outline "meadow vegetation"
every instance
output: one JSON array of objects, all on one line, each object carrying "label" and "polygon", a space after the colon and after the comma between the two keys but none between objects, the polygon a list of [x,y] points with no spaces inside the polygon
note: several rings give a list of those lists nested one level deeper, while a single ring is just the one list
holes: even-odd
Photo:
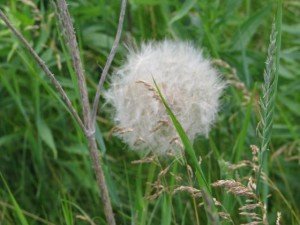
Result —
[{"label": "meadow vegetation", "polygon": [[[190,41],[203,50],[203,54],[210,59],[228,84],[221,98],[221,105],[217,120],[207,138],[200,136],[191,144],[160,90],[159,85],[153,86],[178,132],[187,156],[183,158],[168,156],[163,157],[132,150],[113,134],[114,125],[111,114],[111,106],[101,97],[96,129],[96,139],[100,153],[103,157],[102,164],[117,224],[135,224],[139,225],[246,224],[261,219],[262,224],[300,225],[300,65],[300,3],[296,0],[221,0],[129,0],[121,40],[104,88],[109,89],[109,80],[115,68],[122,65],[128,53],[126,47],[137,48],[145,41],[170,39]],[[1,21],[0,26],[0,225],[26,224],[106,224],[103,208],[89,155],[88,145],[84,134],[43,72],[19,41]],[[80,115],[80,93],[74,68],[51,1],[35,0],[0,0],[0,8],[30,43],[56,76]],[[99,78],[114,40],[118,24],[120,0],[91,0],[69,0],[69,10],[73,20],[84,66],[89,94],[94,97]],[[260,190],[258,194],[254,185],[258,177]],[[266,150],[263,158],[259,149]],[[262,174],[258,170],[263,163]]]}]

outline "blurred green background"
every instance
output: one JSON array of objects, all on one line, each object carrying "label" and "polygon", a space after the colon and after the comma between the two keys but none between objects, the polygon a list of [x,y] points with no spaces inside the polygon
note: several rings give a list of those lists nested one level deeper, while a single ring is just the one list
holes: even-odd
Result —
[{"label": "blurred green background", "polygon": [[[105,224],[104,217],[97,187],[91,167],[85,138],[46,77],[26,51],[1,21],[0,28],[0,224],[94,224]],[[260,144],[256,130],[259,117],[259,107],[258,102],[272,23],[276,8],[276,1],[270,0],[129,0],[122,39],[112,67],[118,67],[126,58],[126,46],[132,47],[139,46],[143,41],[160,40],[167,38],[191,41],[202,49],[207,57],[224,60],[237,71],[237,81],[246,86],[241,90],[230,84],[222,98],[222,105],[218,120],[208,139],[200,138],[195,143],[196,152],[207,160],[207,173],[211,174],[211,182],[227,176],[222,167],[225,163],[251,158],[250,144]],[[300,149],[300,2],[296,0],[283,0],[282,44],[277,101],[269,164],[270,178],[279,190],[272,189],[269,204],[270,223],[274,224],[277,210],[282,212],[282,224],[297,224],[295,214],[299,217],[300,185],[299,175]],[[154,182],[159,172],[175,159],[161,158],[161,164],[131,164],[143,155],[130,151],[121,141],[109,134],[113,126],[108,108],[102,99],[101,111],[98,117],[97,141],[104,156],[105,172],[118,224],[194,224],[194,210],[189,196],[182,194],[176,194],[169,199],[162,196],[155,200],[149,200],[145,197],[151,193],[150,183]],[[79,95],[76,79],[51,1],[27,0],[0,0],[0,7],[30,42],[57,77],[79,110]],[[69,0],[69,9],[73,19],[85,67],[90,96],[94,95],[97,82],[113,42],[117,26],[120,7],[120,0]],[[233,202],[228,209],[236,225],[245,222],[238,214],[238,203]],[[208,153],[213,149],[221,156],[216,160]],[[253,97],[253,102],[247,103],[244,99],[245,93]],[[226,80],[230,71],[221,69]]]}]

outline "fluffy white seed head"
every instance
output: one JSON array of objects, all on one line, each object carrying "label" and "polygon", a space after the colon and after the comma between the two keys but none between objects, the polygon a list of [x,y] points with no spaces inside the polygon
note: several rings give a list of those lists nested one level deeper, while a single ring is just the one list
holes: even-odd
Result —
[{"label": "fluffy white seed head", "polygon": [[120,130],[116,134],[134,150],[149,150],[160,155],[170,152],[175,154],[179,153],[182,147],[176,131],[166,112],[165,108],[159,99],[155,95],[153,80],[155,80],[175,115],[183,127],[191,141],[195,139],[197,135],[207,135],[216,117],[218,109],[220,95],[225,85],[220,79],[217,71],[213,68],[208,60],[203,58],[202,52],[189,43],[164,40],[163,42],[143,44],[140,50],[136,52],[132,51],[129,54],[126,63],[116,71],[115,75],[112,77],[110,89],[105,94],[105,98],[115,109],[114,116],[114,120]]}]

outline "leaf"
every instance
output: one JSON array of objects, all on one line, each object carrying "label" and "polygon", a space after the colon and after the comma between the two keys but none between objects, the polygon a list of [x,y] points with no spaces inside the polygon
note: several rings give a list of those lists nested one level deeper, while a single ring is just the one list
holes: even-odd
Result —
[{"label": "leaf", "polygon": [[254,14],[244,22],[235,34],[233,38],[233,45],[232,49],[235,50],[240,50],[246,47],[257,30],[259,26],[264,20],[264,19],[271,11],[271,7],[272,6],[268,5]]},{"label": "leaf", "polygon": [[98,125],[96,125],[96,129],[95,136],[97,142],[100,148],[100,150],[102,153],[103,154],[107,153],[106,152],[106,147],[104,142],[102,133]]},{"label": "leaf", "polygon": [[251,120],[252,108],[253,104],[254,94],[256,92],[253,92],[251,98],[250,102],[248,104],[244,118],[242,122],[243,122],[240,132],[234,144],[233,151],[233,160],[232,158],[233,163],[236,163],[240,161],[240,158],[242,154],[245,149],[245,144],[247,136],[248,128],[250,124]]},{"label": "leaf", "polygon": [[95,26],[91,26],[86,28],[83,30],[83,38],[84,44],[85,42],[87,46],[97,51],[101,51],[101,49],[110,49],[113,44],[114,40],[114,38],[113,37],[106,34],[101,30],[101,27]]},{"label": "leaf", "polygon": [[19,134],[13,133],[15,134],[11,134],[5,135],[0,137],[0,146],[2,146],[8,143],[10,143],[15,139],[17,139],[18,135]]},{"label": "leaf", "polygon": [[134,4],[147,5],[157,5],[162,3],[164,1],[160,0],[132,0],[133,5]]},{"label": "leaf", "polygon": [[40,119],[37,124],[38,128],[39,135],[41,138],[50,149],[52,150],[54,158],[56,159],[57,157],[57,151],[53,137],[52,133],[50,129],[46,123],[42,120]]},{"label": "leaf", "polygon": [[86,155],[86,156],[90,155],[88,153],[88,149],[86,145],[84,144],[77,144],[69,146],[68,146],[64,148],[65,151],[71,154]]},{"label": "leaf", "polygon": [[291,25],[287,24],[283,24],[282,27],[282,32],[288,33],[291,34],[299,35],[300,33],[300,24],[293,24]]},{"label": "leaf", "polygon": [[300,103],[293,101],[286,97],[282,96],[280,96],[279,99],[283,105],[287,107],[287,109],[297,116],[300,117]]},{"label": "leaf", "polygon": [[170,25],[184,17],[184,16],[188,14],[188,13],[195,4],[197,2],[194,0],[188,0],[183,3],[185,4],[183,4],[181,9],[177,11],[170,21],[169,24]]}]

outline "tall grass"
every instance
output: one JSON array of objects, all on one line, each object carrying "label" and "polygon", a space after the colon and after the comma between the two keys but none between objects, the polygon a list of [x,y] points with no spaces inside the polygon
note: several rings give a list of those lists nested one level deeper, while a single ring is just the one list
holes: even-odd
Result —
[{"label": "tall grass", "polygon": [[[276,20],[272,25],[272,32],[270,36],[270,42],[268,50],[268,55],[266,63],[266,68],[264,73],[264,77],[263,92],[262,97],[260,101],[261,107],[261,119],[260,123],[261,127],[261,147],[259,157],[260,167],[258,171],[257,178],[257,192],[258,194],[260,189],[260,185],[262,170],[265,174],[267,180],[268,174],[268,157],[269,145],[271,140],[273,124],[274,111],[276,102],[276,98],[278,82],[278,75],[280,55],[281,37],[282,10],[282,2],[278,1],[277,7]],[[263,191],[262,197],[264,202],[267,203],[268,199],[268,185],[266,180],[263,186]]]},{"label": "tall grass", "polygon": [[[267,143],[268,154],[264,157],[267,161],[261,163],[269,169],[261,171],[268,174],[269,184],[268,192],[261,186],[260,192],[268,206],[269,224],[275,224],[278,211],[282,212],[281,224],[294,225],[299,224],[299,183],[298,179],[299,161],[300,127],[298,121],[300,108],[298,91],[300,86],[299,71],[299,26],[300,6],[297,0],[283,1],[280,8],[273,0],[261,1],[204,0],[190,1],[144,0],[131,0],[129,4],[121,43],[130,46],[140,45],[141,41],[169,37],[192,41],[204,48],[204,55],[226,61],[230,68],[218,67],[226,80],[231,81],[232,68],[236,71],[233,85],[229,84],[222,100],[223,104],[218,120],[207,139],[200,137],[193,143],[188,143],[191,158],[187,158],[188,164],[193,166],[193,154],[202,158],[201,170],[208,186],[207,192],[222,202],[224,209],[216,205],[216,210],[229,213],[234,224],[252,222],[247,217],[238,215],[245,198],[236,198],[222,190],[209,187],[212,182],[222,179],[236,179],[251,176],[252,171],[245,167],[231,171],[229,164],[251,159],[250,144],[259,145],[261,140]],[[69,116],[57,94],[31,57],[20,45],[4,25],[0,24],[0,170],[4,178],[0,182],[0,224],[42,224],[61,224],[105,224],[105,219],[90,165],[87,144],[79,126]],[[188,191],[173,191],[181,186],[206,187],[203,177],[191,177],[181,160],[172,158],[150,159],[138,164],[130,162],[147,158],[143,153],[134,152],[110,134],[113,126],[106,106],[101,109],[102,113],[96,118],[99,129],[95,134],[103,156],[104,170],[117,224],[139,224],[143,225],[158,224],[208,224],[210,197],[203,205],[203,198],[193,197]],[[76,84],[76,76],[71,66],[72,62],[62,38],[50,4],[46,1],[10,1],[1,1],[1,8],[22,32],[49,67],[55,73],[76,109],[80,109],[80,96]],[[114,39],[120,8],[119,1],[70,1],[69,7],[77,34],[87,79],[88,91],[92,96],[95,92],[99,76]],[[265,126],[265,139],[257,140],[256,126],[260,118],[258,98],[261,94],[260,88],[264,81],[263,74],[271,30],[272,20],[278,8],[275,25],[276,41],[274,60],[273,85],[277,78],[280,82],[267,88],[276,98],[265,112],[274,112],[272,123],[266,113],[265,124],[272,124],[272,135],[270,139],[270,126]],[[120,45],[112,66],[120,66],[127,53],[125,45]],[[153,185],[159,178],[165,189],[156,199],[149,199],[155,192]],[[224,221],[219,217],[223,224],[232,224],[229,220]],[[250,96],[251,101],[245,101],[245,95]],[[278,46],[282,34],[282,47]],[[195,166],[192,171],[201,171]],[[166,174],[159,176],[168,167]]]}]

